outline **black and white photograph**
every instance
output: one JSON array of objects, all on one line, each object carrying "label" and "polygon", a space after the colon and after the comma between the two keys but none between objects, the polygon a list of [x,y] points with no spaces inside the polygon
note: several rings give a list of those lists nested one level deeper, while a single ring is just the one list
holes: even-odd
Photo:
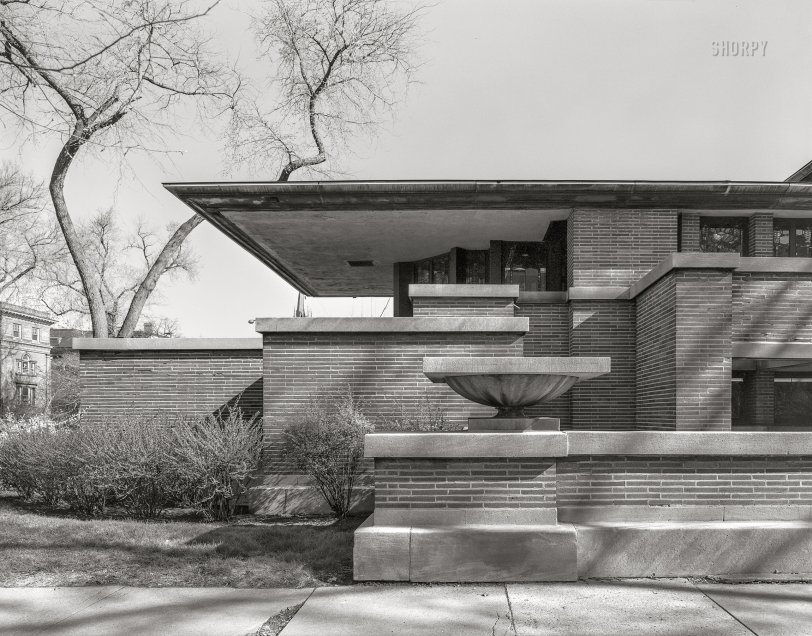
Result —
[{"label": "black and white photograph", "polygon": [[0,0],[0,636],[812,636],[812,2],[792,0]]}]

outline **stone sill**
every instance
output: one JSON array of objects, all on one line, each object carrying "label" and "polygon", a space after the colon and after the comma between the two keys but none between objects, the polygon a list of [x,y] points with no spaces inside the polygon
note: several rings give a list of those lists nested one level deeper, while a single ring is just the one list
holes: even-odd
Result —
[{"label": "stone sill", "polygon": [[365,458],[501,458],[512,457],[559,458],[574,456],[812,456],[812,432],[692,432],[658,431],[601,432],[582,431],[554,432],[435,432],[373,433],[365,436]]},{"label": "stone sill", "polygon": [[508,333],[525,333],[529,331],[529,318],[501,317],[384,317],[379,318],[257,318],[255,324],[256,331],[262,333],[453,333],[479,332]]},{"label": "stone sill", "polygon": [[520,296],[519,286],[510,284],[409,284],[408,288],[409,298],[507,298],[514,299]]},{"label": "stone sill", "polygon": [[567,439],[565,434],[558,432],[534,432],[515,433],[490,432],[484,433],[452,432],[420,433],[373,433],[365,436],[365,449],[364,456],[370,458],[479,458],[564,457],[567,452]]},{"label": "stone sill", "polygon": [[177,351],[232,350],[262,350],[262,341],[258,338],[73,338],[71,344],[72,350],[87,351]]}]

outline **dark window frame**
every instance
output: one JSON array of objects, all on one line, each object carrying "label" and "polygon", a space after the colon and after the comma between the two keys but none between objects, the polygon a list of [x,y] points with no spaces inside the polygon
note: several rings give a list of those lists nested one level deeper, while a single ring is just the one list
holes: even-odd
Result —
[{"label": "dark window frame", "polygon": [[[744,216],[700,216],[699,223],[699,246],[700,252],[707,253],[738,253],[742,256],[746,256],[749,237],[749,218]],[[740,230],[741,234],[741,242],[738,251],[729,250],[731,251],[717,250],[713,251],[704,249],[705,228],[735,228]]]},{"label": "dark window frame", "polygon": [[[812,218],[775,218],[773,222],[773,255],[777,257],[788,257],[809,258],[809,256],[797,257],[796,233],[796,228],[800,225],[804,225],[812,227]],[[777,254],[778,250],[777,233],[783,229],[787,229],[789,236],[788,250],[789,256],[780,256]]]}]

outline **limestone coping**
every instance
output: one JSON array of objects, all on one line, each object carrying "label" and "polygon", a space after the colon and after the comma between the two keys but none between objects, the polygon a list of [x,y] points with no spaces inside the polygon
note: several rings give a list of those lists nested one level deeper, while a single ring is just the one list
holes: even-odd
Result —
[{"label": "limestone coping", "polygon": [[517,302],[518,305],[527,304],[559,304],[566,303],[568,298],[567,292],[543,292],[521,291],[520,290]]},{"label": "limestone coping", "polygon": [[571,431],[566,433],[568,442],[568,455],[641,455],[760,456],[812,455],[812,433],[800,432],[737,432],[639,431],[617,432],[593,431]]},{"label": "limestone coping", "polygon": [[518,298],[520,294],[519,285],[504,284],[410,284],[408,288],[409,298]]},{"label": "limestone coping", "polygon": [[202,350],[262,350],[262,339],[254,337],[255,338],[73,338],[71,344],[72,350],[87,351],[146,351],[150,350],[163,351]]},{"label": "limestone coping", "polygon": [[573,287],[569,288],[568,298],[570,301],[577,300],[629,300],[630,288],[621,286],[603,286],[599,287],[583,286],[581,287]]},{"label": "limestone coping", "polygon": [[611,357],[605,357],[434,357],[426,356],[423,360],[423,372],[433,382],[444,382],[446,377],[451,376],[523,374],[556,375],[573,376],[585,380],[609,373],[611,369]]},{"label": "limestone coping", "polygon": [[262,333],[409,333],[502,332],[523,333],[529,332],[529,317],[392,317],[370,318],[323,318],[257,318],[255,322],[256,331]]},{"label": "limestone coping", "polygon": [[732,345],[732,354],[733,358],[763,359],[788,360],[812,360],[812,343],[786,342],[734,342]]},{"label": "limestone coping", "polygon": [[371,458],[449,458],[562,457],[567,455],[567,437],[562,432],[513,432],[509,433],[497,432],[470,433],[466,432],[423,432],[374,433],[366,435],[364,456]]},{"label": "limestone coping", "polygon": [[758,273],[812,273],[812,259],[791,257],[742,257],[737,254],[721,253],[681,252],[683,253],[672,253],[629,288],[629,298],[633,299],[651,286],[674,269],[711,269]]},{"label": "limestone coping", "polygon": [[585,431],[551,432],[545,431],[521,432],[426,432],[372,433],[365,436],[365,458],[456,458],[485,457],[560,457],[589,455],[596,456],[812,456],[812,432],[725,432],[635,431],[621,432]]}]

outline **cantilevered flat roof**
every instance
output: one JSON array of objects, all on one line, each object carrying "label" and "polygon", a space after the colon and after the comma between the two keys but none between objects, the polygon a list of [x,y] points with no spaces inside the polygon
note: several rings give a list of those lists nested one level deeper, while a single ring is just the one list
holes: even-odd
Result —
[{"label": "cantilevered flat roof", "polygon": [[[573,208],[623,209],[687,209],[729,214],[752,209],[812,214],[812,183],[785,182],[637,181],[310,181],[302,182],[212,183],[164,183],[167,189],[302,292],[311,296],[391,296],[394,262],[419,260],[459,247],[467,249],[487,249],[490,240],[541,240],[550,221],[565,219]],[[351,267],[347,261],[372,261],[372,267]]]}]

